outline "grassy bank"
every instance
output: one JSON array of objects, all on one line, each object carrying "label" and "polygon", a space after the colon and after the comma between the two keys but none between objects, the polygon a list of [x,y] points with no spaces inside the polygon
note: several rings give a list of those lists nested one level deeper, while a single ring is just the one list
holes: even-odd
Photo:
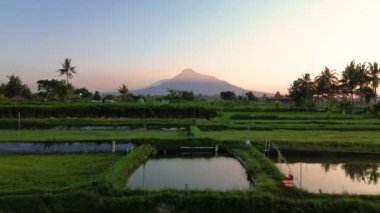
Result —
[{"label": "grassy bank", "polygon": [[280,184],[279,184],[282,177],[281,173],[278,170],[268,158],[267,158],[255,148],[252,146],[240,145],[238,146],[232,146],[229,150],[233,153],[237,154],[243,161],[245,165],[246,169],[248,175],[253,177],[254,183],[254,189],[264,191],[270,191],[274,192],[279,190]]},{"label": "grassy bank", "polygon": [[129,178],[133,171],[139,167],[156,149],[151,146],[147,145],[143,145],[137,147],[130,153],[121,157],[115,162],[114,167],[109,168],[104,175],[104,181],[112,183],[113,187],[117,188],[121,188],[126,187]]},{"label": "grassy bank", "polygon": [[187,137],[185,131],[155,130],[151,130],[138,129],[134,130],[22,130],[19,138],[18,131],[14,130],[0,130],[0,142],[51,142],[90,141],[105,141],[118,140],[141,139],[145,138],[148,139],[152,138],[165,139],[182,139]]},{"label": "grassy bank", "polygon": [[240,192],[236,191],[230,192],[204,191],[167,191],[147,192],[127,192],[128,195],[122,192],[111,195],[105,195],[90,191],[69,192],[56,194],[18,195],[6,196],[0,197],[0,211],[7,212],[22,212],[26,209],[31,212],[47,212],[51,211],[58,212],[219,212],[303,212],[307,213],[322,212],[347,213],[348,212],[378,212],[380,208],[379,198],[373,198],[354,196],[328,196],[317,198],[308,198],[298,199],[269,195],[265,195],[255,192]]},{"label": "grassy bank", "polygon": [[199,131],[195,133],[195,137],[203,137],[212,138],[218,140],[241,140],[248,139],[262,141],[269,139],[276,142],[292,142],[296,143],[297,142],[318,143],[322,142],[327,143],[353,143],[376,144],[380,144],[380,132],[372,131],[356,131],[352,132],[348,131],[304,131],[284,130],[262,131],[231,130],[223,130],[219,131]]},{"label": "grassy bank", "polygon": [[[96,118],[98,119],[90,118],[66,118],[62,119],[56,118],[48,118],[44,119],[38,118],[27,118],[21,120],[21,129],[44,129],[60,127],[60,128],[69,127],[97,126],[109,126],[113,127],[122,126],[127,126],[131,129],[141,128],[145,126],[148,128],[154,128],[177,127],[184,127],[193,123],[194,119],[141,119],[119,118]],[[0,119],[0,129],[18,129],[18,119],[12,118],[14,119]]]}]

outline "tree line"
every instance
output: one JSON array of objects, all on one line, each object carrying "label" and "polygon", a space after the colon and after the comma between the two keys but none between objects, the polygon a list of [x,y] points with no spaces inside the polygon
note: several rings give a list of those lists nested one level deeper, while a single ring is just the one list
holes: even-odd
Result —
[{"label": "tree line", "polygon": [[[77,88],[68,81],[73,78],[77,71],[76,67],[72,65],[72,60],[69,58],[65,58],[63,62],[61,62],[61,68],[57,70],[59,76],[63,76],[66,78],[61,80],[57,79],[45,79],[37,81],[37,93],[33,94],[27,84],[24,84],[20,78],[13,74],[8,76],[8,82],[5,84],[0,84],[0,103],[13,98],[16,96],[22,96],[23,98],[30,99],[48,101],[71,102],[81,100],[88,100],[101,101],[115,100],[114,96],[110,94],[100,95],[99,91],[95,91],[94,94],[84,87],[82,88]],[[192,91],[178,90],[168,89],[168,94],[164,96],[154,98],[160,101],[175,102],[200,100],[206,98],[201,95],[196,96]],[[126,84],[122,84],[117,90],[119,95],[116,99],[119,101],[137,101],[147,99],[151,99],[150,95],[144,96],[134,96],[129,90]],[[251,92],[247,92],[244,96],[240,95],[238,96],[233,92],[229,91],[225,91],[220,93],[220,98],[224,100],[258,101],[258,98]]]},{"label": "tree line", "polygon": [[[75,66],[72,66],[72,62],[70,58],[65,58],[63,62],[61,62],[61,68],[57,70],[60,76],[65,76],[65,79],[60,80],[58,79],[45,79],[37,81],[37,93],[33,94],[28,86],[29,85],[24,84],[20,78],[14,74],[7,76],[9,82],[0,84],[0,103],[4,102],[17,96],[21,96],[26,99],[30,99],[50,101],[60,101],[62,102],[67,101],[90,100],[94,100],[99,101],[103,98],[97,90],[93,95],[86,87],[77,88],[68,81],[73,78],[77,71]],[[135,98],[129,91],[126,85],[124,84],[119,88],[117,89],[120,95],[120,100],[129,100]],[[104,96],[103,101],[110,97]]]},{"label": "tree line", "polygon": [[308,73],[303,74],[302,76],[293,82],[288,90],[290,99],[298,105],[303,105],[309,101],[318,102],[323,99],[327,99],[331,107],[335,99],[348,100],[352,103],[355,101],[362,103],[368,103],[372,100],[376,102],[377,98],[377,88],[379,84],[379,79],[380,69],[377,62],[371,63],[363,62],[365,63],[356,63],[354,60],[349,63],[341,73],[340,79],[337,72],[327,67],[312,80],[311,75]]}]

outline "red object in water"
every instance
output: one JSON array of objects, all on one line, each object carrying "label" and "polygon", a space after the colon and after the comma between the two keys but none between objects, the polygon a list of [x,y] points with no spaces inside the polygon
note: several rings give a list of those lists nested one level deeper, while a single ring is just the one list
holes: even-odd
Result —
[{"label": "red object in water", "polygon": [[291,188],[295,187],[295,186],[293,182],[294,177],[293,176],[292,174],[288,174],[288,176],[286,176],[281,180],[283,181],[281,181],[284,186],[287,187]]},{"label": "red object in water", "polygon": [[294,178],[292,174],[288,174],[288,176],[286,176],[281,180],[285,181],[283,180],[292,181],[293,181]]}]

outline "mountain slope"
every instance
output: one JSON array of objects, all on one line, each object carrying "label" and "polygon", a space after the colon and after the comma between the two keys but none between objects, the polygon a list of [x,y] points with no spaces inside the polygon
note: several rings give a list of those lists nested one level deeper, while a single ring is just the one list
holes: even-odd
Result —
[{"label": "mountain slope", "polygon": [[[171,79],[167,80],[163,80],[156,83],[146,88],[141,89],[132,91],[135,95],[140,94],[144,95],[148,94],[153,95],[164,95],[168,93],[168,89],[192,91],[196,94],[215,95],[219,95],[221,91],[232,91],[238,94],[243,94],[249,90],[247,90],[231,84],[225,81],[219,79],[213,76],[201,74],[194,71],[190,69],[186,69]],[[265,93],[253,91],[256,96],[261,96]]]}]

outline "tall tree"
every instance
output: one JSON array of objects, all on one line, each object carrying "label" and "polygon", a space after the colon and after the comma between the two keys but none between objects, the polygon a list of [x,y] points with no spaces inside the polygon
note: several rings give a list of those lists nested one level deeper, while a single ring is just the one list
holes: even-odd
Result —
[{"label": "tall tree", "polygon": [[27,98],[30,98],[31,96],[31,92],[29,88],[26,84],[23,84],[23,83],[19,77],[13,74],[9,76],[7,76],[9,80],[8,83],[3,86],[4,93],[6,97],[11,98],[18,95],[21,95]]},{"label": "tall tree", "polygon": [[37,81],[38,89],[38,96],[44,99],[56,101],[59,100],[63,101],[68,94],[72,91],[74,90],[74,88],[71,84],[67,85],[65,81],[66,80],[58,80],[54,79],[50,80],[41,80]]},{"label": "tall tree", "polygon": [[370,95],[369,89],[363,89],[366,87],[371,83],[371,79],[369,75],[369,71],[366,62],[362,63],[360,63],[356,65],[356,72],[358,84],[359,88],[355,91],[358,96],[359,94],[361,102],[369,100],[367,99],[369,93]]},{"label": "tall tree", "polygon": [[247,96],[248,101],[257,102],[258,100],[258,99],[254,94],[252,91],[248,91],[250,92],[245,93],[246,98]]},{"label": "tall tree", "polygon": [[5,92],[5,85],[6,84],[2,83],[0,85],[0,94],[4,94]]},{"label": "tall tree", "polygon": [[128,100],[130,95],[129,92],[129,91],[128,87],[124,84],[118,89],[118,91],[120,95],[123,100]]},{"label": "tall tree", "polygon": [[236,98],[236,96],[234,92],[230,91],[222,91],[220,94],[221,98],[224,100],[235,100]]},{"label": "tall tree", "polygon": [[331,105],[332,99],[334,96],[335,95],[338,84],[338,79],[337,74],[334,70],[330,70],[328,67],[324,67],[326,68],[315,78],[316,93],[319,95],[321,95],[329,98]]},{"label": "tall tree", "polygon": [[75,89],[73,93],[80,96],[80,98],[89,99],[93,98],[92,97],[92,93],[89,90],[84,87],[82,88]]},{"label": "tall tree", "polygon": [[354,60],[347,65],[346,65],[345,69],[342,73],[340,82],[343,83],[339,86],[342,88],[343,88],[341,92],[350,94],[351,98],[351,101],[353,101],[353,98],[356,87],[359,85],[359,77],[357,73],[357,67]]},{"label": "tall tree", "polygon": [[312,81],[309,73],[305,73],[307,74],[302,75],[302,77],[295,80],[289,89],[289,97],[298,105],[305,103],[305,101],[312,98],[315,92],[315,89],[314,82]]},{"label": "tall tree", "polygon": [[372,63],[374,64],[370,63],[369,64],[369,75],[371,80],[371,84],[372,88],[375,92],[375,99],[377,99],[377,88],[379,84],[380,78],[379,79],[380,69],[377,62]]},{"label": "tall tree", "polygon": [[368,85],[369,83],[370,85],[371,78],[370,80],[368,68],[366,64],[367,64],[365,61],[364,63],[360,63],[356,65],[356,72],[358,83],[359,88],[363,88],[363,87]]},{"label": "tall tree", "polygon": [[99,91],[95,91],[94,95],[93,95],[92,99],[97,101],[101,100],[101,97]]},{"label": "tall tree", "polygon": [[69,58],[65,58],[63,64],[61,61],[62,68],[57,71],[60,75],[58,76],[65,75],[66,75],[66,82],[68,88],[69,86],[69,79],[73,78],[73,74],[76,74],[76,67],[72,67],[71,64],[71,59]]},{"label": "tall tree", "polygon": [[7,98],[5,96],[5,85],[6,84],[2,83],[0,85],[0,103],[3,103],[7,101]]}]

